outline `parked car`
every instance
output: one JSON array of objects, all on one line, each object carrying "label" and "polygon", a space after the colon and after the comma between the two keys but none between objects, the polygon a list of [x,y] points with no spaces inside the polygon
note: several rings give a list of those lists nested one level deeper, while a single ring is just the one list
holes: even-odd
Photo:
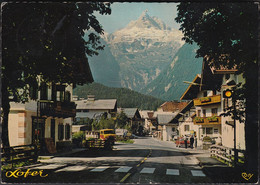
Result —
[{"label": "parked car", "polygon": [[[185,145],[184,138],[182,137],[178,137],[180,138],[177,138],[176,142],[176,146],[179,147],[185,147]],[[190,142],[188,137],[187,142],[187,147],[191,146],[190,145]]]}]

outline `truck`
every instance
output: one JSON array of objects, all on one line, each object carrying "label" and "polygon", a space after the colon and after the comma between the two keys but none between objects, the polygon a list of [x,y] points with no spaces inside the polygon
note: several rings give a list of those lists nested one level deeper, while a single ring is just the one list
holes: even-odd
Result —
[{"label": "truck", "polygon": [[116,140],[116,135],[114,129],[103,129],[99,131],[99,138],[102,140],[111,140],[112,144],[114,144]]}]

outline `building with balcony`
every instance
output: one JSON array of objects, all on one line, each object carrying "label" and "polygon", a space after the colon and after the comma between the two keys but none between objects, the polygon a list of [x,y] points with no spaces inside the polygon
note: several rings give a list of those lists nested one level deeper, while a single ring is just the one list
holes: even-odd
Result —
[{"label": "building with balcony", "polygon": [[[201,83],[206,74],[202,73],[202,75],[196,75],[196,76],[182,96],[180,100],[192,100],[195,108],[195,115],[193,115],[192,120],[193,124],[190,124],[196,129],[196,133],[198,141],[198,147],[203,143],[203,138],[207,136],[219,143],[221,142],[221,120],[220,116],[221,112],[221,92],[215,87],[207,86]],[[211,83],[213,83],[216,81],[212,80]]]},{"label": "building with balcony", "polygon": [[[54,153],[58,151],[67,150],[71,148],[71,127],[73,119],[76,115],[76,106],[74,102],[72,102],[72,92],[73,86],[66,84],[48,84],[42,83],[30,88],[30,93],[29,101],[24,103],[16,103],[12,102],[10,103],[9,124],[9,136],[10,146],[25,145],[32,144],[36,144],[40,147],[42,152],[47,152]],[[32,97],[37,100],[31,100]]]}]

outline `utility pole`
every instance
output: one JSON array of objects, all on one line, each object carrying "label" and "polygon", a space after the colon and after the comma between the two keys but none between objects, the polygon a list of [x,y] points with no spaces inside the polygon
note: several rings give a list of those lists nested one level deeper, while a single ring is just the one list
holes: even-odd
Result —
[{"label": "utility pole", "polygon": [[234,121],[234,167],[238,166],[237,165],[238,159],[238,153],[236,147],[236,115],[237,117],[236,110],[236,100],[234,96],[232,96],[233,111]]},{"label": "utility pole", "polygon": [[231,98],[232,98],[233,113],[234,127],[233,125],[234,131],[234,159],[233,164],[235,168],[237,166],[238,158],[238,153],[236,147],[236,119],[237,115],[236,108],[236,99],[234,93],[234,89],[233,91],[228,89],[223,92],[223,97],[228,99]]}]

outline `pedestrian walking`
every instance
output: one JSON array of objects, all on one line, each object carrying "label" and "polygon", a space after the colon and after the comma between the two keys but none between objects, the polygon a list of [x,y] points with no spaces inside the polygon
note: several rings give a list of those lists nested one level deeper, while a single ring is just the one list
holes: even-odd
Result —
[{"label": "pedestrian walking", "polygon": [[195,143],[195,148],[197,148],[197,137],[195,135],[194,142],[195,142],[194,145]]},{"label": "pedestrian walking", "polygon": [[193,150],[194,139],[193,135],[191,135],[190,140],[190,148],[192,148]]},{"label": "pedestrian walking", "polygon": [[188,141],[186,134],[184,138],[185,147],[187,150],[187,139]]}]

